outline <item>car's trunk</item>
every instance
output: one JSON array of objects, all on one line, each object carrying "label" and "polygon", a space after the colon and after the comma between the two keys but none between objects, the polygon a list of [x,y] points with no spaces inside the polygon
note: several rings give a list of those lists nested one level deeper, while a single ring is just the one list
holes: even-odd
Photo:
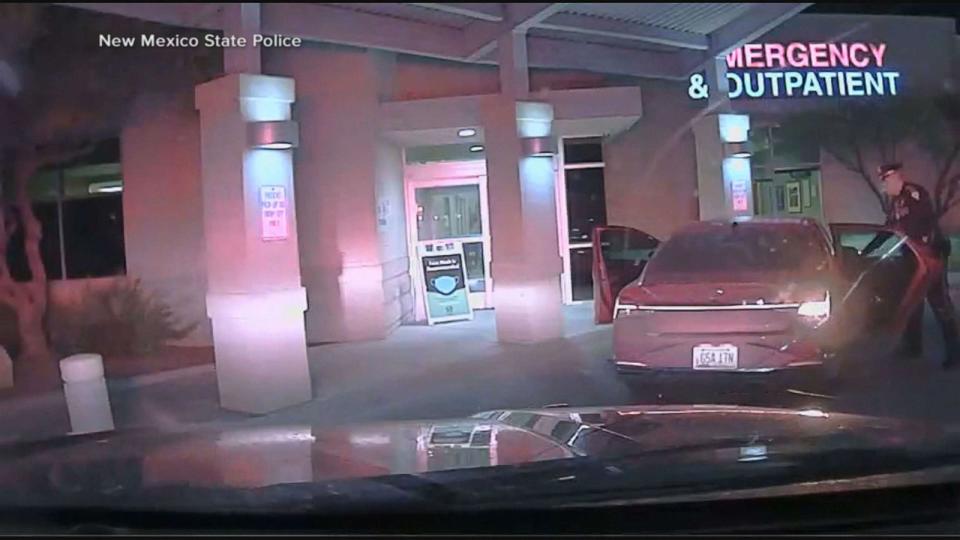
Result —
[{"label": "car's trunk", "polygon": [[633,360],[665,367],[689,367],[691,346],[702,343],[729,343],[739,347],[741,369],[781,367],[813,359],[823,345],[829,345],[830,337],[826,326],[822,327],[798,314],[798,305],[806,301],[823,300],[827,291],[825,285],[807,280],[773,279],[766,282],[756,281],[756,277],[748,281],[695,281],[682,276],[670,282],[646,283],[623,290],[620,302],[641,306],[627,315],[622,314],[615,321],[614,339],[616,357],[621,360]]},{"label": "car's trunk", "polygon": [[647,282],[624,290],[621,296],[621,303],[650,307],[645,313],[655,313],[657,317],[650,317],[645,331],[660,333],[755,333],[762,334],[792,331],[798,322],[797,307],[801,302],[823,300],[827,289],[824,285],[810,280],[777,278],[759,282],[759,276],[749,276],[748,280],[736,281],[702,280],[697,282],[682,276],[670,282]]}]

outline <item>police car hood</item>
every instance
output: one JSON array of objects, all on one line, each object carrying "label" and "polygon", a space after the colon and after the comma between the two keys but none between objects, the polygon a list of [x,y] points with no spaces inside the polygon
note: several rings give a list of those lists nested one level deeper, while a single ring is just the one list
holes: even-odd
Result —
[{"label": "police car hood", "polygon": [[917,469],[953,459],[956,447],[939,427],[902,421],[820,411],[701,405],[493,411],[455,420],[394,422],[332,428],[306,425],[275,427],[223,427],[178,433],[141,431],[93,434],[0,447],[0,508],[45,505],[212,509],[251,510],[309,508],[327,511],[344,506],[409,503],[492,505],[546,503],[553,497],[575,498],[587,493],[639,491],[653,495],[702,492],[720,487],[779,486],[795,482]]}]

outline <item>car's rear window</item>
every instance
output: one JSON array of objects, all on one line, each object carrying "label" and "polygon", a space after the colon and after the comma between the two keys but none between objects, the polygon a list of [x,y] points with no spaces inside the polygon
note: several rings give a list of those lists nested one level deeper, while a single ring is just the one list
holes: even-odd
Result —
[{"label": "car's rear window", "polygon": [[809,226],[793,226],[739,223],[701,227],[677,233],[662,245],[650,262],[647,275],[651,278],[668,274],[681,274],[685,275],[723,272],[809,274],[823,270],[829,258],[828,248],[823,237],[817,229]]}]

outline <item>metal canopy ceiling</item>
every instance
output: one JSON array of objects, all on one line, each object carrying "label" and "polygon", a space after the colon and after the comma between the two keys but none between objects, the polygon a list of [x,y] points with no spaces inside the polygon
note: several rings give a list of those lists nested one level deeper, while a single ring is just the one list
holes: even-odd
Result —
[{"label": "metal canopy ceiling", "polygon": [[[808,3],[391,3],[340,3],[282,4],[265,3],[260,6],[260,32],[299,36],[308,41],[335,43],[466,62],[496,63],[495,49],[500,36],[520,30],[527,33],[528,63],[531,67],[567,68],[644,77],[681,79],[734,48],[756,38],[812,4]],[[219,30],[229,28],[228,12],[241,4],[211,4],[158,3],[150,4],[70,3],[64,5],[179,25]]]},{"label": "metal canopy ceiling", "polygon": [[747,3],[574,3],[565,8],[563,12],[579,15],[596,17],[636,24],[652,26],[704,35],[715,31],[748,11],[755,4]]}]

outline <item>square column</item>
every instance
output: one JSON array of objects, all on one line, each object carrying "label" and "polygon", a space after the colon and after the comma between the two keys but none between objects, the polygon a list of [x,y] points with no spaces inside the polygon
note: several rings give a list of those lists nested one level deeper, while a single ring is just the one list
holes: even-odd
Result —
[{"label": "square column", "polygon": [[265,413],[312,399],[303,316],[306,306],[305,290],[301,287],[294,193],[292,148],[285,144],[254,143],[252,122],[274,122],[276,127],[291,119],[291,105],[294,101],[294,80],[287,78],[245,74],[231,74],[196,87],[196,106],[200,113],[204,225],[207,272],[207,314],[211,319],[221,405],[227,409],[253,413]]},{"label": "square column", "polygon": [[531,150],[531,140],[555,140],[552,132],[553,110],[551,104],[516,100],[504,95],[488,98],[483,105],[492,249],[491,268],[498,340],[511,343],[533,343],[562,337],[563,330],[561,285],[562,261],[559,250],[556,203],[556,167],[553,154]]},{"label": "square column", "polygon": [[740,114],[710,114],[697,119],[693,126],[697,163],[698,197],[701,220],[719,219],[752,216],[754,211],[753,190],[748,146],[749,116]]}]

